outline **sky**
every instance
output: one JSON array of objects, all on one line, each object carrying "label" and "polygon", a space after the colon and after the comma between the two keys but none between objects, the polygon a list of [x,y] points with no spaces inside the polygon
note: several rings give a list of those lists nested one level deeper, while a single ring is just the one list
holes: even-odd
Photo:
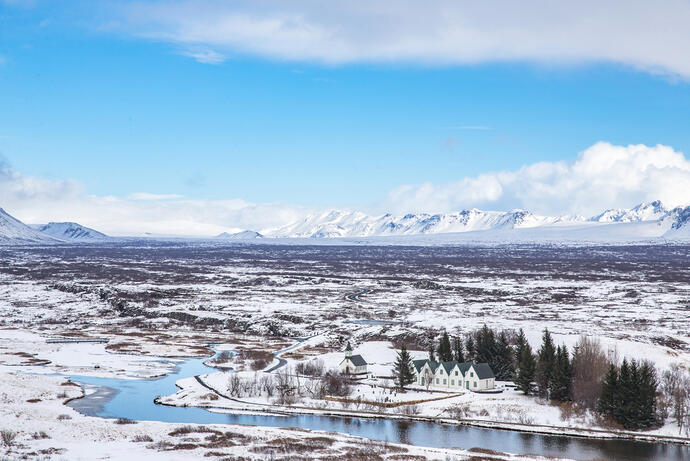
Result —
[{"label": "sky", "polygon": [[501,210],[521,208],[540,214],[596,214],[606,208],[631,207],[642,201],[660,199],[669,206],[690,204],[690,7],[689,2],[670,0],[660,5],[637,1],[581,2],[570,7],[558,2],[464,2],[354,1],[324,3],[316,1],[84,1],[0,0],[0,207],[26,222],[75,221],[115,235],[153,233],[201,235],[244,229],[267,229],[331,208],[359,210],[369,213],[444,212],[474,207]]}]

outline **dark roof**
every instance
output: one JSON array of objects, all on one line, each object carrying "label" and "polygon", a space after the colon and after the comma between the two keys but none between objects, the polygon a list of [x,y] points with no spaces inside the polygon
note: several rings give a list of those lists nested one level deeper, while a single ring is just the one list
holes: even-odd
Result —
[{"label": "dark roof", "polygon": [[445,370],[446,372],[446,374],[450,374],[450,371],[454,368],[457,363],[458,362],[452,361],[443,361],[445,362],[441,362],[441,364]]},{"label": "dark roof", "polygon": [[413,365],[417,372],[420,372],[421,370],[428,360],[426,359],[421,359],[419,360],[414,360],[412,361]]},{"label": "dark roof", "polygon": [[473,367],[476,372],[479,379],[487,379],[495,377],[493,371],[487,363],[480,363],[478,364],[473,364]]},{"label": "dark roof", "polygon": [[367,365],[367,363],[363,358],[361,355],[352,355],[352,356],[348,358],[355,366],[363,366]]},{"label": "dark roof", "polygon": [[460,370],[463,375],[464,376],[472,365],[472,363],[464,362],[458,364]]}]

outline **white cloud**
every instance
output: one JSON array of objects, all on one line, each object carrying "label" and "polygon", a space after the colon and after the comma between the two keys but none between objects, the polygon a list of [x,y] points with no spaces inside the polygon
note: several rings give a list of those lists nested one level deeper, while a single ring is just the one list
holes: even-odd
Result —
[{"label": "white cloud", "polygon": [[185,200],[174,194],[157,194],[137,193],[124,197],[86,195],[79,184],[73,181],[53,181],[24,176],[6,167],[0,166],[0,207],[26,223],[43,223],[51,221],[75,221],[112,235],[141,235],[146,232],[171,235],[210,236],[226,231],[249,229],[259,230],[285,224],[301,218],[308,211],[304,208],[276,203],[255,204],[240,199],[226,200]]},{"label": "white cloud", "polygon": [[194,58],[198,62],[206,64],[220,64],[226,60],[225,56],[213,50],[186,50],[179,53],[183,55]]},{"label": "white cloud", "polygon": [[145,201],[164,200],[168,200],[179,199],[184,196],[177,194],[157,194],[142,192],[128,194],[128,198],[131,200]]},{"label": "white cloud", "polygon": [[667,146],[659,145],[653,147],[642,145],[617,146],[604,142],[599,142],[579,154],[575,162],[541,162],[525,166],[516,171],[506,171],[483,174],[476,177],[466,177],[454,182],[440,185],[429,183],[402,186],[393,190],[383,204],[383,208],[399,213],[411,211],[430,211],[441,212],[474,207],[504,210],[515,208],[523,208],[537,213],[548,214],[574,213],[591,216],[607,208],[620,207],[630,207],[642,201],[660,200],[668,206],[674,206],[690,204],[690,161],[682,154]]},{"label": "white cloud", "polygon": [[[644,70],[690,77],[690,27],[690,2],[683,0],[668,0],[661,2],[630,0],[559,2],[544,0],[498,0],[485,2],[449,0],[422,2],[411,0],[325,2],[318,0],[298,0],[287,2],[264,0],[171,0],[152,3],[129,3],[117,10],[115,23],[125,31],[141,37],[167,41],[194,49],[214,50],[204,52],[214,60],[225,54],[246,53],[287,60],[333,63],[364,62],[406,62],[458,64],[492,61],[526,61],[550,64],[608,61],[623,64]],[[190,56],[200,59],[193,51]]]}]

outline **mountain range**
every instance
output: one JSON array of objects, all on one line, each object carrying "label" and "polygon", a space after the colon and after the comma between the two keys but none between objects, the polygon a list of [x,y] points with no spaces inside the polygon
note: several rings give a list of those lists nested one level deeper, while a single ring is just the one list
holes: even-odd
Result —
[{"label": "mountain range", "polygon": [[[663,239],[690,239],[690,206],[667,209],[659,200],[641,203],[631,209],[610,209],[590,218],[574,215],[542,216],[520,209],[504,212],[473,209],[437,214],[420,213],[397,216],[390,214],[372,216],[358,211],[334,210],[309,215],[298,221],[287,225],[258,232],[251,230],[217,235],[214,239],[228,242],[267,241],[273,238],[304,238],[317,239],[439,235],[446,241],[474,239],[478,240],[509,241],[519,240],[538,241],[606,241]],[[88,242],[94,243],[110,240],[105,234],[73,222],[65,222],[28,226],[10,215],[0,208],[0,244],[33,243]]]},{"label": "mountain range", "polygon": [[[261,231],[268,237],[293,238],[317,238],[394,236],[432,234],[459,233],[486,231],[494,235],[498,232],[522,229],[553,228],[585,229],[604,224],[621,224],[646,223],[640,237],[668,237],[681,236],[690,231],[690,207],[680,207],[669,210],[659,201],[642,203],[630,209],[609,209],[598,215],[587,219],[577,215],[542,216],[523,210],[514,210],[506,212],[472,209],[455,212],[435,214],[422,213],[399,216],[388,214],[377,216],[371,216],[355,211],[331,211],[310,215],[299,221],[285,226]],[[657,226],[649,226],[652,222]]]}]

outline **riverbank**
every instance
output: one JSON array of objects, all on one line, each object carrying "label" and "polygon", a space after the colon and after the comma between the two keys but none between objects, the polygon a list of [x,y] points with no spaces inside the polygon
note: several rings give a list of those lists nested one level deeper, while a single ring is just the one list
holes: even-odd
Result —
[{"label": "riverbank", "polygon": [[13,391],[0,393],[0,413],[3,417],[0,428],[11,441],[10,446],[0,443],[0,455],[12,459],[30,458],[83,460],[102,459],[129,461],[133,459],[144,459],[157,461],[199,459],[207,457],[226,460],[243,459],[249,460],[276,459],[306,459],[341,458],[345,460],[370,459],[386,461],[403,460],[466,460],[478,455],[488,460],[546,460],[539,456],[522,457],[479,450],[459,450],[427,448],[373,441],[358,437],[304,429],[215,424],[193,425],[146,421],[117,420],[86,416],[64,404],[71,399],[83,397],[82,389],[72,384],[64,377],[20,374],[3,368],[0,372],[0,388]]},{"label": "riverbank", "polygon": [[[554,435],[583,438],[628,440],[645,442],[690,445],[690,438],[635,432],[529,424],[511,423],[473,419],[462,419],[416,415],[410,415],[323,407],[291,405],[290,406],[255,402],[233,398],[206,383],[208,376],[183,379],[175,383],[181,390],[171,396],[157,398],[156,403],[170,406],[203,408],[210,411],[231,413],[289,415],[315,415],[351,418],[351,417],[441,424],[506,430],[532,434]],[[209,399],[209,391],[216,395],[218,399]]]}]

